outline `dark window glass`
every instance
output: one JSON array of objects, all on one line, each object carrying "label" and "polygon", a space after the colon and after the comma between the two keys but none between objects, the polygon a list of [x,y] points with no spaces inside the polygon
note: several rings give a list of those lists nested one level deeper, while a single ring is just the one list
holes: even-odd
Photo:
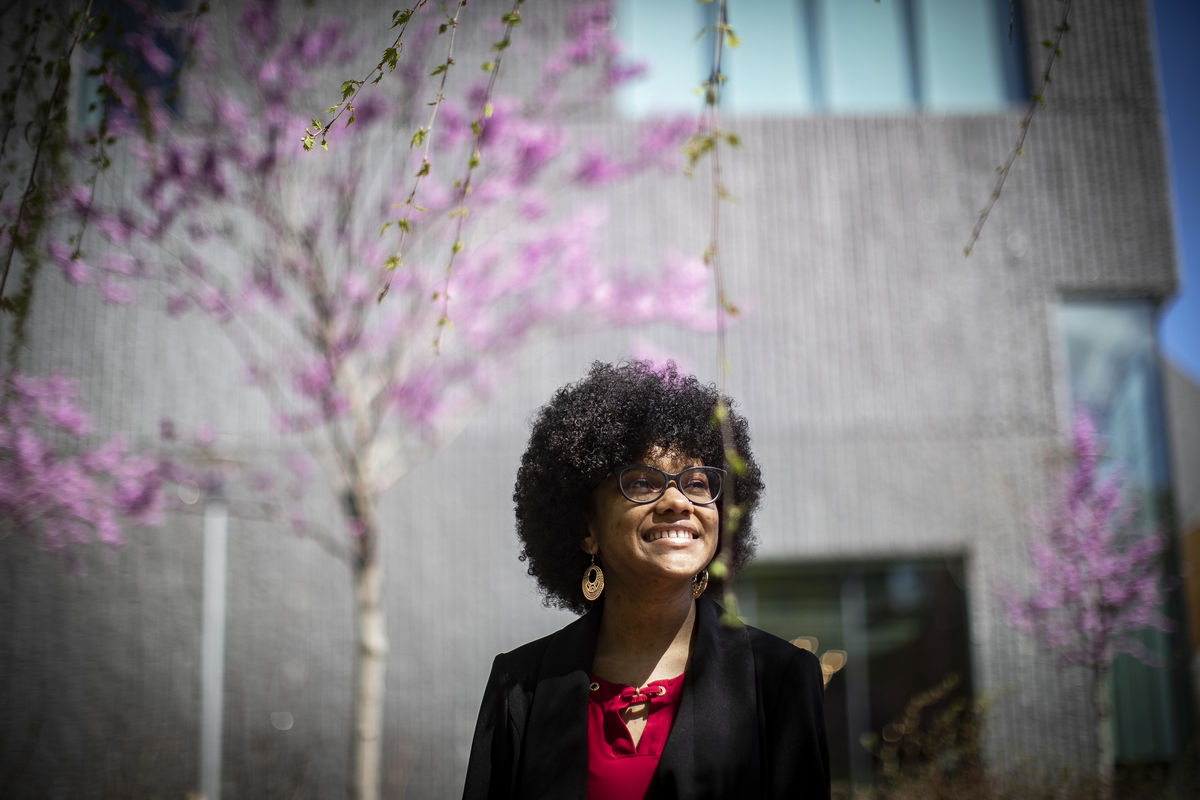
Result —
[{"label": "dark window glass", "polygon": [[873,780],[877,763],[860,742],[863,734],[876,732],[902,717],[910,700],[955,676],[959,683],[946,697],[944,703],[971,696],[971,676],[967,624],[967,601],[963,583],[963,561],[959,558],[943,558],[835,563],[759,563],[751,565],[736,581],[740,611],[748,623],[790,640],[803,636],[817,639],[817,652],[845,651],[845,667],[833,675],[826,689],[826,709],[833,779],[868,786]]}]

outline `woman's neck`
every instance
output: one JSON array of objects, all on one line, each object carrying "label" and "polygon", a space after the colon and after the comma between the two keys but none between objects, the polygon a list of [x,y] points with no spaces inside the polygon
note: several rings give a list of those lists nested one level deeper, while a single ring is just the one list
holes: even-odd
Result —
[{"label": "woman's neck", "polygon": [[606,594],[593,668],[594,673],[612,682],[641,687],[651,681],[675,677],[686,669],[691,649],[695,618],[695,602],[689,592],[652,599],[640,594],[630,594],[614,591]]}]

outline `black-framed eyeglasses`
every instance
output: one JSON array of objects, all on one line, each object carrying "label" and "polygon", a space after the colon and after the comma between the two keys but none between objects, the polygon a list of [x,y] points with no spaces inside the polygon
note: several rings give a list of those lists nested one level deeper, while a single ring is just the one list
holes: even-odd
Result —
[{"label": "black-framed eyeglasses", "polygon": [[619,488],[624,496],[632,502],[642,504],[655,502],[664,495],[670,483],[674,481],[680,492],[694,504],[704,505],[716,501],[721,493],[726,472],[723,468],[704,466],[689,467],[677,473],[669,473],[653,466],[640,464],[621,467],[616,473]]}]

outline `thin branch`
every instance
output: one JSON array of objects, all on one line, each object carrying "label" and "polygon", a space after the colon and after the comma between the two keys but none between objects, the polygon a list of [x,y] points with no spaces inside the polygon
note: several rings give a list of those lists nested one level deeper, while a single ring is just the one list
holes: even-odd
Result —
[{"label": "thin branch", "polygon": [[1064,36],[1070,29],[1068,18],[1071,10],[1072,0],[1061,0],[1065,7],[1060,23],[1056,26],[1054,39],[1041,42],[1049,51],[1039,90],[1031,99],[1029,106],[1020,124],[1020,131],[1015,144],[1003,165],[997,168],[997,177],[992,192],[986,205],[980,213],[969,239],[963,249],[965,256],[970,256],[995,205],[999,199],[1006,180],[1017,157],[1023,154],[1023,145],[1034,116],[1039,109],[1045,105],[1045,95],[1051,80],[1051,70],[1061,54],[1061,42]]},{"label": "thin branch", "polygon": [[403,43],[403,37],[414,15],[427,4],[427,0],[417,0],[410,9],[396,11],[393,15],[392,29],[399,28],[399,32],[391,46],[385,49],[379,62],[360,80],[351,79],[343,82],[341,89],[342,99],[327,111],[333,115],[326,123],[314,118],[312,129],[306,128],[302,141],[305,152],[311,150],[316,142],[315,137],[317,133],[321,135],[320,145],[324,149],[328,149],[327,134],[337,120],[348,110],[352,116],[346,124],[347,128],[354,120],[354,101],[365,85],[379,83],[383,76],[385,65],[389,73],[395,70]]},{"label": "thin branch", "polygon": [[472,177],[480,162],[479,147],[486,120],[493,114],[491,100],[499,73],[503,55],[511,43],[512,30],[520,21],[519,10],[524,0],[514,0],[512,10],[501,19],[507,24],[503,38],[493,46],[496,56],[491,63],[488,84],[481,102],[480,114],[472,123],[473,138],[471,152],[465,175],[460,184],[457,207],[450,215],[456,218],[453,242],[449,259],[446,265],[444,285],[440,294],[442,301],[442,313],[437,322],[437,329],[433,344],[435,352],[440,352],[441,338],[449,320],[450,285],[455,258],[463,248],[462,234],[467,214],[466,199],[472,191]]},{"label": "thin branch", "polygon": [[[723,183],[720,157],[721,141],[736,146],[737,137],[721,133],[719,105],[721,89],[725,79],[721,69],[726,37],[736,41],[727,17],[727,0],[721,0],[714,32],[712,70],[704,88],[705,104],[700,134],[694,138],[690,154],[691,164],[707,153],[710,160],[711,200],[710,213],[710,240],[704,256],[705,263],[712,269],[717,302],[716,315],[717,356],[720,378],[720,398],[715,417],[721,432],[725,468],[734,476],[741,473],[745,463],[736,448],[730,409],[726,403],[729,362],[726,336],[727,318],[738,311],[727,296],[719,242],[721,204],[728,198]],[[734,494],[735,480],[731,483],[722,510],[721,536],[724,541],[713,567],[716,577],[722,579],[724,587],[723,601],[727,610],[725,621],[737,621],[736,597],[733,593],[731,572],[727,554],[732,551],[731,541],[740,523],[741,511]]]},{"label": "thin branch", "polygon": [[[459,16],[466,4],[465,0],[460,0],[453,17],[446,23],[450,32],[445,60],[431,75],[440,75],[440,81],[434,100],[430,103],[431,109],[428,123],[415,132],[410,142],[410,150],[417,147],[423,147],[421,165],[415,174],[410,192],[400,207],[402,210],[411,207],[418,211],[423,210],[414,204],[421,181],[430,174],[431,164],[429,157],[436,120],[444,99],[444,91],[451,67],[454,63],[453,55]],[[411,220],[406,216],[401,216],[396,223],[400,232],[400,237],[393,255],[383,264],[389,275],[378,295],[377,301],[382,301],[390,289],[393,272],[403,264],[405,242],[412,229]],[[392,223],[386,222],[379,233],[385,232]]]},{"label": "thin branch", "polygon": [[[18,243],[22,237],[23,222],[32,203],[34,193],[38,188],[38,175],[40,163],[48,141],[55,127],[52,115],[62,101],[61,95],[70,76],[70,69],[55,69],[56,78],[53,90],[47,104],[47,115],[39,134],[26,186],[21,199],[16,219],[10,231],[8,248],[3,273],[0,277],[0,299],[3,295]],[[59,64],[68,64],[86,26],[86,16],[78,26]]]}]

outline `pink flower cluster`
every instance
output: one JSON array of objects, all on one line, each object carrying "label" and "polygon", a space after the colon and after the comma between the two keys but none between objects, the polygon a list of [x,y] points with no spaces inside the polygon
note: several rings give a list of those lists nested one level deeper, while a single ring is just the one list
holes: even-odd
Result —
[{"label": "pink flower cluster", "polygon": [[1080,664],[1104,669],[1118,653],[1128,653],[1150,664],[1156,660],[1133,635],[1143,629],[1172,630],[1172,623],[1160,610],[1165,598],[1159,556],[1166,544],[1161,533],[1138,531],[1135,521],[1136,504],[1127,499],[1127,484],[1119,469],[1101,477],[1101,449],[1093,421],[1082,411],[1076,415],[1072,438],[1074,464],[1062,478],[1057,500],[1040,523],[1045,535],[1030,547],[1036,590],[1024,599],[1010,592],[1001,594],[1010,626],[1034,636],[1057,654],[1063,663]]},{"label": "pink flower cluster", "polygon": [[48,549],[60,550],[96,539],[113,546],[124,542],[123,529],[128,525],[160,525],[164,506],[163,486],[167,469],[153,458],[131,454],[120,436],[92,448],[84,437],[92,430],[87,416],[79,407],[76,385],[61,376],[40,378],[16,374],[5,380],[0,405],[0,518],[17,530],[38,531]]}]

